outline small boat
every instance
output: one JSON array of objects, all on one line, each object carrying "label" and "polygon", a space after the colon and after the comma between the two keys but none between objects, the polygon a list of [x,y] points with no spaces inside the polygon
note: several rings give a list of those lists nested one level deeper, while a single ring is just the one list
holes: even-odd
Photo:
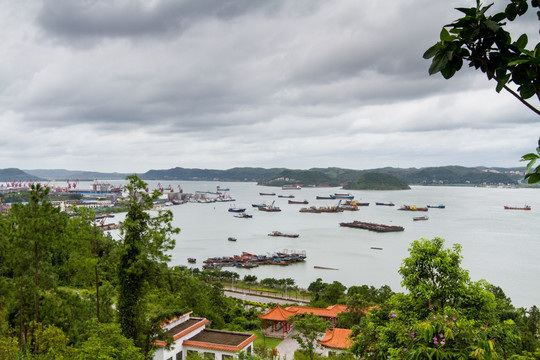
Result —
[{"label": "small boat", "polygon": [[322,266],[314,266],[314,269],[332,270],[339,270],[336,268],[326,267]]},{"label": "small boat", "polygon": [[413,217],[413,221],[427,220],[430,219],[426,216],[422,216],[418,217]]},{"label": "small boat", "polygon": [[259,193],[259,195],[264,196],[274,196],[277,194],[273,193],[261,193],[263,192]]},{"label": "small boat", "polygon": [[196,263],[196,259],[194,258],[189,258],[187,259],[188,263]]},{"label": "small boat", "polygon": [[252,218],[253,216],[254,215],[250,215],[244,212],[240,213],[238,213],[234,215],[234,217],[241,218]]},{"label": "small boat", "polygon": [[427,208],[435,208],[444,209],[445,207],[445,205],[441,205],[443,204],[439,205],[427,205]]},{"label": "small boat", "polygon": [[308,201],[306,200],[300,201],[296,201],[290,200],[289,199],[288,204],[308,204]]},{"label": "small boat", "polygon": [[233,237],[228,237],[228,241],[233,241],[233,242],[237,241],[237,239]]},{"label": "small boat", "polygon": [[333,199],[354,199],[354,196],[350,194],[341,194],[335,193],[334,195],[330,195],[330,198]]},{"label": "small boat", "polygon": [[531,210],[531,206],[527,205],[523,206],[525,207],[518,207],[504,206],[504,209],[509,210]]},{"label": "small boat", "polygon": [[281,210],[279,207],[275,206],[274,205],[275,201],[273,201],[271,205],[269,205],[261,207],[258,208],[259,211],[272,212],[280,212]]},{"label": "small boat", "polygon": [[422,208],[422,207],[411,206],[407,205],[403,205],[397,210],[410,211],[428,211],[428,208],[426,207]]},{"label": "small boat", "polygon": [[312,206],[308,208],[302,208],[298,211],[300,212],[307,213],[321,213],[322,211],[317,208],[313,206]]},{"label": "small boat", "polygon": [[288,234],[282,233],[279,231],[274,231],[270,233],[269,232],[268,236],[272,236],[276,237],[281,236],[281,237],[298,238],[299,236],[299,234]]},{"label": "small boat", "polygon": [[379,247],[371,247],[371,249],[378,250],[383,250],[383,248]]},{"label": "small boat", "polygon": [[245,208],[241,208],[231,207],[227,210],[230,212],[233,212],[238,213],[245,212],[246,209]]},{"label": "small boat", "polygon": [[221,188],[218,184],[217,189],[218,193],[220,191],[230,191],[230,188]]},{"label": "small boat", "polygon": [[282,190],[300,190],[301,188],[301,186],[297,185],[283,185],[282,188]]},{"label": "small boat", "polygon": [[388,203],[380,202],[376,202],[376,205],[383,206],[395,206],[392,202]]},{"label": "small boat", "polygon": [[265,203],[261,203],[263,204],[252,204],[252,207],[259,208],[269,206]]},{"label": "small boat", "polygon": [[293,195],[278,195],[279,198],[295,198],[295,196]]}]

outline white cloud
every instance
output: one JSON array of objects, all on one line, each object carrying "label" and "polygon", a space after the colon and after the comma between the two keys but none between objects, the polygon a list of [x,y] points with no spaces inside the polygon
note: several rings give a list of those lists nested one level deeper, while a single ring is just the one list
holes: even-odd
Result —
[{"label": "white cloud", "polygon": [[[88,2],[69,0],[60,5],[30,1],[2,2],[0,16],[6,30],[0,36],[4,51],[0,63],[0,123],[2,130],[0,159],[3,167],[34,168],[62,168],[125,172],[177,167],[224,168],[247,166],[304,168],[334,166],[357,168],[390,166],[473,165],[516,166],[521,153],[533,151],[538,133],[539,118],[506,93],[497,94],[483,74],[465,68],[448,82],[438,75],[427,76],[429,62],[421,58],[424,51],[437,40],[441,27],[461,15],[453,8],[474,5],[474,1],[460,0],[445,2],[409,0],[390,5],[383,2],[342,0],[330,1],[271,2],[239,0],[225,3],[215,0],[179,2],[169,0]],[[519,30],[537,28],[537,20],[529,18]]]}]

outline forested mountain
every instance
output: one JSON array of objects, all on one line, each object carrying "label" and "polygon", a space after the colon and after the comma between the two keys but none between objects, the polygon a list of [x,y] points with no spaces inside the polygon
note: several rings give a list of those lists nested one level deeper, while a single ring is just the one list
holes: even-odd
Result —
[{"label": "forested mountain", "polygon": [[[523,179],[524,168],[513,169],[477,167],[473,168],[458,166],[445,166],[441,167],[411,168],[403,169],[390,167],[364,170],[346,169],[333,167],[327,168],[313,168],[308,170],[277,168],[240,167],[223,170],[211,169],[183,168],[179,167],[161,170],[150,170],[138,176],[145,180],[156,180],[251,181],[272,186],[278,186],[291,183],[299,183],[305,186],[341,186],[357,180],[361,176],[367,172],[375,172],[392,175],[410,185],[479,185],[516,184]],[[45,179],[46,180],[92,180],[96,179],[105,180],[117,180],[124,179],[129,174],[119,173],[109,173],[85,171],[75,171],[58,169],[54,170],[38,170],[0,169],[0,181],[17,180],[24,181]]]},{"label": "forested mountain", "polygon": [[19,169],[15,168],[9,168],[5,169],[0,169],[0,182],[19,181],[39,181],[43,180],[40,177],[32,175]]},{"label": "forested mountain", "polygon": [[367,172],[360,175],[360,177],[353,181],[343,187],[343,189],[354,190],[405,190],[410,188],[407,184],[393,175],[376,172]]},{"label": "forested mountain", "polygon": [[34,169],[32,170],[25,170],[26,173],[48,180],[93,180],[97,179],[102,180],[121,180],[125,179],[128,174],[122,173],[110,173],[87,171],[76,170],[54,169]]},{"label": "forested mountain", "polygon": [[289,184],[301,184],[305,186],[340,186],[340,179],[335,177],[330,176],[321,171],[315,170],[283,170],[274,178],[268,181],[262,181],[258,184],[272,186],[281,186]]},{"label": "forested mountain", "polygon": [[226,170],[200,169],[194,168],[189,169],[185,168],[177,167],[176,168],[164,170],[151,170],[139,176],[145,180],[195,180],[210,181],[214,180],[225,181],[265,181],[277,177],[279,173],[286,169],[282,168],[273,168],[269,169],[245,167],[239,168],[233,168]]}]

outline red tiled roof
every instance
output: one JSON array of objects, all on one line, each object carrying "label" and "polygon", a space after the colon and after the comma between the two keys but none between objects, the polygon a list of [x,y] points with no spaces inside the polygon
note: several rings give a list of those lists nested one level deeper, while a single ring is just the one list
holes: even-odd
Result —
[{"label": "red tiled roof", "polygon": [[[236,352],[240,351],[250,343],[256,339],[256,335],[253,334],[228,332],[215,330],[202,330],[208,332],[213,332],[217,334],[224,335],[226,336],[227,334],[240,336],[244,335],[245,339],[239,343],[235,345],[231,344],[225,344],[226,341],[219,343],[216,341],[212,341],[212,339],[208,339],[207,341],[200,341],[189,339],[183,341],[183,345],[224,351],[232,352]],[[197,339],[198,337],[197,335],[192,339]]]},{"label": "red tiled roof", "polygon": [[337,349],[348,349],[352,344],[352,339],[349,337],[351,333],[350,329],[335,328],[332,330],[327,330],[325,337],[321,340],[317,342],[324,346]]},{"label": "red tiled roof", "polygon": [[[210,323],[208,319],[201,318],[198,322],[176,333],[172,334],[170,333],[172,332],[174,328],[166,332],[168,333],[172,336],[174,341],[187,334],[203,326],[208,323]],[[167,343],[166,341],[161,340],[157,340],[156,339],[155,344],[160,347],[165,347]],[[188,320],[193,320],[197,318],[192,318]],[[182,322],[181,324],[178,325],[182,325]]]},{"label": "red tiled roof", "polygon": [[346,310],[348,308],[344,305],[334,305],[327,308],[304,307],[302,306],[293,306],[286,308],[286,310],[294,312],[298,314],[308,314],[312,313],[315,315],[322,317],[336,318],[338,314]]},{"label": "red tiled roof", "polygon": [[270,310],[265,314],[263,315],[259,315],[260,318],[265,320],[278,321],[287,321],[289,317],[294,316],[296,315],[296,311],[290,311],[289,308],[285,309],[278,305],[276,307]]}]

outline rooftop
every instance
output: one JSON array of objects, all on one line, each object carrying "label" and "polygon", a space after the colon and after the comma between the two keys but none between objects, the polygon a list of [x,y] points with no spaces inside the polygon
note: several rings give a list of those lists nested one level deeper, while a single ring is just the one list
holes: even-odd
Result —
[{"label": "rooftop", "polygon": [[318,341],[318,343],[324,346],[337,349],[348,349],[351,345],[352,341],[350,337],[351,331],[350,329],[335,328],[332,330],[327,330],[325,336],[322,340]]},{"label": "rooftop", "polygon": [[243,333],[227,331],[222,331],[207,329],[205,329],[188,340],[184,340],[183,344],[186,345],[228,351],[239,351],[253,341],[256,337],[255,335],[248,333]]}]

